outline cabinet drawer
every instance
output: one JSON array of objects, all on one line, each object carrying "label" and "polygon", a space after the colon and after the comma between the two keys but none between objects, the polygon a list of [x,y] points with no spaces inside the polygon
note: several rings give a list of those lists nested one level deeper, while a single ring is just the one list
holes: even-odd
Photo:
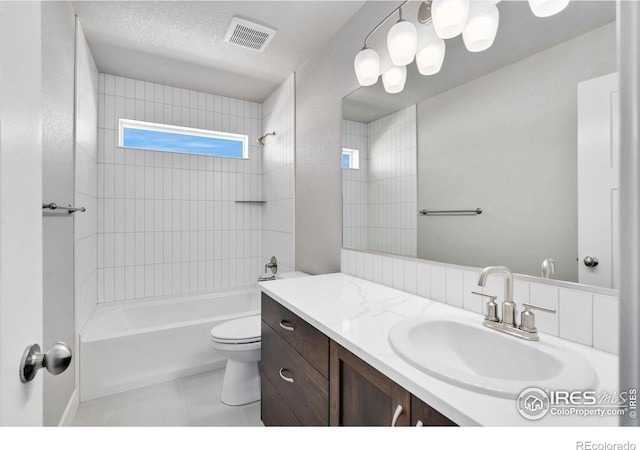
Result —
[{"label": "cabinet drawer", "polygon": [[304,358],[299,354],[263,320],[262,325],[261,366],[262,376],[266,376],[288,408],[302,425],[321,426],[329,424],[329,381]]},{"label": "cabinet drawer", "polygon": [[268,377],[261,373],[261,419],[265,426],[296,426],[301,425],[270,382]]},{"label": "cabinet drawer", "polygon": [[[327,380],[329,376],[329,341],[328,337],[262,292],[262,319],[279,335],[286,341],[321,373]],[[264,335],[263,337],[263,347],[264,345]]]}]

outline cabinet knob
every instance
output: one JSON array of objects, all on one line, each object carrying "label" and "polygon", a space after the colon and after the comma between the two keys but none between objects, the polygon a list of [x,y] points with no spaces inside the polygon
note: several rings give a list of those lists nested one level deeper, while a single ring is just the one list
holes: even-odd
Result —
[{"label": "cabinet knob", "polygon": [[395,411],[392,421],[391,426],[394,427],[396,426],[398,421],[400,417],[403,413],[403,407],[400,405],[398,405]]}]

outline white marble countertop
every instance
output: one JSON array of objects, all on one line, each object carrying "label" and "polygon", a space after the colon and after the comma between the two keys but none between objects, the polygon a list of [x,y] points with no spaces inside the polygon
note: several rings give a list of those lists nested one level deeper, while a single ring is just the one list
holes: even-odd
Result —
[{"label": "white marble countertop", "polygon": [[[522,417],[517,410],[515,400],[495,397],[458,387],[435,378],[411,366],[394,353],[388,342],[389,331],[397,323],[406,318],[424,315],[446,315],[475,318],[481,324],[482,316],[465,310],[341,273],[263,282],[259,286],[267,294],[338,343],[458,424],[464,426],[616,426],[619,418],[612,416],[605,417],[555,416],[549,414],[537,421],[531,421]],[[548,335],[541,334],[541,340],[561,345],[579,353],[592,364],[598,376],[597,392],[617,392],[618,378],[618,356]]]}]

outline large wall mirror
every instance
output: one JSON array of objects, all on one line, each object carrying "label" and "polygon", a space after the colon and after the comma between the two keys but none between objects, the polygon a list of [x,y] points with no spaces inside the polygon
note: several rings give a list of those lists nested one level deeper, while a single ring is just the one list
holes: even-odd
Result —
[{"label": "large wall mirror", "polygon": [[[506,265],[516,273],[541,277],[543,260],[552,259],[556,270],[549,278],[617,289],[617,142],[616,9],[614,1],[573,1],[558,16],[535,18],[525,1],[503,1],[498,4],[500,23],[493,47],[478,53],[467,52],[461,37],[446,40],[446,54],[440,73],[423,77],[412,62],[409,66],[405,90],[396,94],[386,94],[380,79],[375,85],[358,89],[343,99],[343,168],[357,159],[356,167],[343,169],[343,247],[402,255],[466,266]],[[371,38],[370,47],[382,50],[392,19]],[[420,26],[416,18],[420,2],[411,2],[403,9],[404,17]],[[470,211],[466,213],[445,213],[449,211]],[[419,211],[437,212],[423,215]]]}]

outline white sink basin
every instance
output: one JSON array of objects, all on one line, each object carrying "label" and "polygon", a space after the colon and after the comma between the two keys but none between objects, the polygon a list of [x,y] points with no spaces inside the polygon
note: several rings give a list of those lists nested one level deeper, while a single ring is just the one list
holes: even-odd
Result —
[{"label": "white sink basin", "polygon": [[525,389],[531,387],[555,390],[584,390],[596,388],[597,376],[592,366],[579,354],[568,349],[541,341],[533,342],[513,337],[482,326],[481,319],[473,320],[465,318],[453,319],[446,317],[418,317],[401,321],[390,330],[389,339],[392,349],[405,361],[424,372],[447,382],[472,390],[500,397],[515,398]]}]

